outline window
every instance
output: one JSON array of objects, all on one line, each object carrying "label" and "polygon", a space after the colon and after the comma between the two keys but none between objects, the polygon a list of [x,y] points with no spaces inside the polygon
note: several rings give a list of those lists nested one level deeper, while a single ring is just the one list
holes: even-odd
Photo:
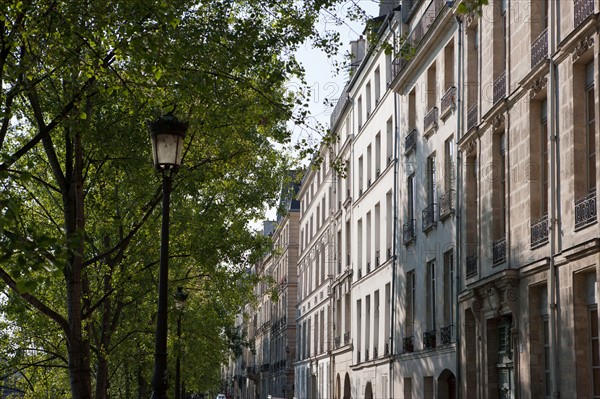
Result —
[{"label": "window", "polygon": [[369,81],[366,86],[366,110],[367,118],[370,116],[372,108],[371,93],[372,91],[371,82]]},{"label": "window", "polygon": [[357,101],[357,119],[358,129],[360,130],[362,127],[363,122],[362,107],[362,96],[359,96],[358,100]]},{"label": "window", "polygon": [[366,313],[365,328],[365,358],[364,356],[365,361],[370,359],[369,352],[371,345],[371,296],[367,294],[366,298],[366,302],[365,309]]},{"label": "window", "polygon": [[361,355],[362,343],[362,315],[361,310],[362,306],[362,302],[359,298],[359,300],[357,300],[356,310],[357,330],[356,342],[357,354],[358,359],[357,363],[360,363],[361,359],[360,360]]},{"label": "window", "polygon": [[451,136],[445,141],[444,150],[444,156],[445,160],[444,167],[444,176],[445,192],[448,193],[452,188],[454,177],[454,147],[453,136]]},{"label": "window", "polygon": [[408,101],[408,129],[407,134],[411,131],[416,128],[416,89],[414,88],[410,91]]},{"label": "window", "polygon": [[371,265],[372,257],[371,249],[372,243],[371,239],[372,237],[372,215],[369,211],[366,216],[366,263],[367,267],[366,269],[366,273],[370,273],[372,264]]},{"label": "window", "polygon": [[375,94],[375,104],[377,105],[380,99],[381,86],[380,69],[381,68],[377,67],[374,73],[374,82],[375,88],[374,86]]},{"label": "window", "polygon": [[373,339],[374,337],[373,344],[373,358],[376,359],[379,354],[379,333],[380,313],[380,309],[379,311],[380,305],[379,290],[376,290],[374,294],[374,318]]},{"label": "window", "polygon": [[407,222],[411,224],[415,216],[415,200],[414,196],[415,192],[415,175],[413,174],[408,177],[407,188],[407,198],[408,202],[407,213]]},{"label": "window", "polygon": [[364,157],[360,156],[358,162],[358,169],[359,167],[358,174],[358,180],[359,194],[358,192],[359,198],[362,194],[363,190],[363,158]]},{"label": "window", "polygon": [[455,291],[454,278],[454,264],[453,251],[451,250],[444,254],[444,318],[445,326],[449,326],[453,324],[454,316]]},{"label": "window", "polygon": [[540,133],[540,191],[540,217],[548,213],[548,167],[549,169],[548,160],[548,140],[547,117],[547,102],[545,99],[541,104]]},{"label": "window", "polygon": [[437,202],[436,176],[436,157],[435,153],[428,157],[427,162],[427,207]]},{"label": "window", "polygon": [[381,172],[381,134],[379,131],[376,135],[375,140],[375,179],[376,179],[380,176]]},{"label": "window", "polygon": [[373,180],[372,167],[372,146],[369,144],[367,148],[367,166],[366,164],[367,169],[366,174],[367,172],[367,187],[368,189],[371,185]]},{"label": "window", "polygon": [[426,285],[427,305],[427,327],[430,332],[436,329],[436,274],[435,265],[436,263],[434,259],[433,261],[428,262],[427,267]]},{"label": "window", "polygon": [[444,84],[446,90],[454,85],[454,42],[452,41],[445,47],[444,52]]},{"label": "window", "polygon": [[[429,68],[427,74],[427,111],[431,110],[436,104],[437,88],[436,66],[435,61]],[[409,99],[410,102],[410,96]]]},{"label": "window", "polygon": [[586,107],[586,145],[587,159],[586,170],[587,186],[588,192],[594,191],[596,188],[596,139],[595,116],[594,74],[594,64],[593,61],[586,65],[585,95]]},{"label": "window", "polygon": [[392,160],[394,155],[393,131],[393,125],[392,118],[389,118],[386,124],[387,147],[387,164],[391,163]]},{"label": "window", "polygon": [[414,332],[415,316],[415,297],[416,293],[415,280],[415,272],[414,270],[407,273],[406,290],[406,317],[405,336],[408,337],[413,336]]}]

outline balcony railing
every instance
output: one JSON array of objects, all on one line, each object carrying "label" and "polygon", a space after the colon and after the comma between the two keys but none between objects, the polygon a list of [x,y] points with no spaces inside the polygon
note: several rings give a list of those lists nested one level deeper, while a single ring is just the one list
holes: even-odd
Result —
[{"label": "balcony railing", "polygon": [[576,231],[583,228],[588,226],[596,222],[597,218],[596,191],[595,189],[586,196],[575,201],[575,229]]},{"label": "balcony railing", "polygon": [[548,224],[548,215],[546,214],[538,220],[532,223],[530,228],[531,238],[531,249],[538,247],[547,243],[549,235]]},{"label": "balcony railing", "polygon": [[432,330],[424,332],[423,337],[423,345],[424,349],[431,349],[436,347],[436,330]]},{"label": "balcony railing", "polygon": [[362,278],[362,268],[359,267],[358,270],[358,279]]},{"label": "balcony railing", "polygon": [[389,247],[387,249],[387,259],[391,259],[392,257],[392,249],[393,248]]},{"label": "balcony railing", "polygon": [[594,0],[575,0],[574,5],[574,27],[578,27],[586,18],[594,12]]},{"label": "balcony railing", "polygon": [[380,250],[378,250],[376,251],[375,262],[375,266],[376,268],[380,266]]},{"label": "balcony railing", "polygon": [[384,348],[384,356],[388,356],[390,353],[390,344],[387,342],[386,341]]},{"label": "balcony railing", "polygon": [[441,113],[442,119],[446,115],[451,111],[455,109],[456,99],[456,92],[457,90],[455,86],[451,86],[441,98]]},{"label": "balcony railing", "polygon": [[423,131],[426,136],[428,134],[430,130],[434,130],[438,128],[438,122],[437,124],[439,117],[438,108],[433,106],[425,116],[424,119],[424,127]]},{"label": "balcony railing", "polygon": [[349,331],[344,333],[343,338],[344,345],[348,345],[350,342],[350,333]]},{"label": "balcony railing", "polygon": [[467,112],[467,130],[471,130],[473,128],[477,126],[478,112],[477,107],[477,103],[476,103],[470,107]]},{"label": "balcony railing", "polygon": [[466,256],[466,277],[469,278],[475,276],[477,273],[477,255]]},{"label": "balcony railing", "polygon": [[367,262],[366,267],[366,272],[368,275],[371,271],[371,262]]},{"label": "balcony railing", "polygon": [[411,221],[403,225],[403,242],[406,246],[407,245],[414,241],[416,237],[416,221],[417,220],[413,219]]},{"label": "balcony railing", "polygon": [[506,238],[504,237],[500,239],[493,242],[492,250],[493,260],[493,265],[498,264],[504,262],[506,259]]},{"label": "balcony railing", "polygon": [[433,203],[425,208],[422,212],[422,229],[425,233],[430,230],[437,225],[436,218],[437,203]]},{"label": "balcony railing", "polygon": [[506,71],[504,71],[501,75],[496,78],[493,84],[493,104],[496,104],[506,96]]},{"label": "balcony railing", "polygon": [[416,150],[417,138],[417,129],[412,129],[407,135],[405,138],[404,143],[404,151],[405,155],[409,154],[411,152]]},{"label": "balcony railing", "polygon": [[414,343],[413,336],[408,336],[410,337],[404,337],[403,340],[403,352],[406,353],[410,353],[414,352]]},{"label": "balcony railing", "polygon": [[450,326],[442,327],[440,330],[440,335],[441,345],[448,345],[452,343],[453,337],[453,325],[448,325]]},{"label": "balcony railing", "polygon": [[374,346],[373,351],[373,359],[377,359],[379,357],[378,354],[378,347],[376,346]]},{"label": "balcony railing", "polygon": [[455,190],[451,188],[448,192],[440,196],[439,201],[439,216],[441,220],[449,216],[455,212],[454,197],[455,199]]},{"label": "balcony railing", "polygon": [[532,69],[545,59],[547,58],[548,52],[548,29],[545,29],[533,42],[531,46],[531,67]]}]

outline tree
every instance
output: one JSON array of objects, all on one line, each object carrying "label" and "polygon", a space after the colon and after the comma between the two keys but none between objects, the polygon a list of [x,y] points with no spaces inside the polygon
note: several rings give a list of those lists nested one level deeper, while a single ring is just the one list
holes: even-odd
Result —
[{"label": "tree", "polygon": [[[303,101],[286,93],[284,86],[290,76],[303,74],[301,66],[290,55],[307,37],[328,48],[330,41],[315,34],[314,25],[318,12],[334,5],[336,1],[145,1],[89,0],[81,3],[56,0],[11,1],[0,4],[0,156],[0,205],[3,215],[0,224],[0,278],[10,290],[2,308],[15,322],[7,339],[13,341],[23,333],[33,345],[26,360],[16,355],[10,358],[34,390],[36,381],[48,384],[48,376],[38,371],[40,365],[47,365],[53,376],[63,374],[55,371],[67,367],[69,389],[73,398],[108,397],[112,356],[120,357],[123,367],[135,368],[128,357],[138,344],[143,352],[150,333],[147,325],[128,323],[124,316],[152,315],[153,273],[157,257],[158,179],[151,167],[146,122],[160,112],[174,112],[191,122],[185,152],[185,168],[177,178],[173,226],[174,279],[181,279],[206,294],[198,296],[203,312],[219,308],[206,298],[207,282],[219,277],[243,281],[241,270],[229,270],[225,265],[243,265],[264,248],[264,243],[248,232],[248,221],[261,214],[265,202],[272,204],[288,162],[275,145],[290,143],[285,121],[295,117],[293,107]],[[227,289],[221,280],[215,300],[224,301],[238,286]],[[234,302],[220,308],[225,313],[246,299],[242,289]],[[211,334],[224,324],[214,322]],[[95,394],[92,388],[93,374],[97,376]],[[41,363],[26,365],[36,356]],[[222,315],[211,320],[227,321]],[[59,380],[52,389],[61,389]]]}]

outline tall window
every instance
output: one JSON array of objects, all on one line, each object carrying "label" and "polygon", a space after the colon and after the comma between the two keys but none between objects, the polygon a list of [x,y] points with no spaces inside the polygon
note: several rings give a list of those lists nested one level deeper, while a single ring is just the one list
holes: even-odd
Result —
[{"label": "tall window", "polygon": [[595,109],[594,80],[594,64],[593,61],[586,65],[586,85],[585,89],[586,111],[586,143],[587,161],[586,174],[588,191],[594,191],[596,188],[596,136]]},{"label": "tall window", "polygon": [[372,90],[371,86],[371,82],[368,82],[366,86],[366,110],[367,118],[370,116],[372,108],[371,92]]},{"label": "tall window", "polygon": [[437,202],[436,177],[436,157],[435,153],[428,157],[427,162],[427,206]]},{"label": "tall window", "polygon": [[360,130],[362,127],[363,122],[362,107],[362,96],[359,96],[358,100],[357,101],[357,119],[358,129]]},{"label": "tall window", "polygon": [[444,167],[444,177],[445,191],[447,192],[452,189],[452,187],[454,176],[454,147],[453,136],[450,136],[445,142],[444,152],[445,152],[444,156],[445,160]]},{"label": "tall window", "polygon": [[454,315],[455,289],[454,278],[454,264],[453,251],[451,250],[444,254],[444,318],[445,326],[453,325]]},{"label": "tall window", "polygon": [[596,287],[597,285],[595,273],[591,273],[586,276],[586,294],[588,311],[589,329],[589,344],[590,352],[589,356],[591,387],[592,399],[600,398],[600,341],[598,321],[598,311],[596,295]]},{"label": "tall window", "polygon": [[356,336],[357,341],[357,345],[356,345],[358,353],[357,355],[358,359],[358,362],[360,362],[361,353],[362,345],[361,346],[362,340],[362,304],[361,299],[357,300],[356,310],[357,314],[356,316],[357,324],[357,338]]},{"label": "tall window", "polygon": [[435,260],[428,262],[427,267],[426,285],[427,303],[427,324],[428,330],[435,330],[436,328],[436,282],[435,284],[436,279]]},{"label": "tall window", "polygon": [[394,155],[393,131],[393,125],[392,118],[390,118],[386,123],[386,142],[387,140],[386,146],[387,146],[386,150],[387,156],[387,164],[391,163],[392,160]]},{"label": "tall window", "polygon": [[406,304],[407,308],[406,313],[406,326],[405,337],[413,336],[414,332],[415,306],[415,296],[416,292],[415,281],[415,272],[414,270],[407,273],[406,290]]},{"label": "tall window", "polygon": [[540,196],[541,199],[540,216],[544,215],[548,213],[548,160],[548,140],[547,117],[547,102],[545,99],[541,104],[540,136],[540,180],[541,184],[540,187],[541,191]]},{"label": "tall window", "polygon": [[373,336],[374,340],[373,345],[374,349],[373,356],[374,360],[380,354],[375,352],[379,352],[379,339],[380,309],[380,305],[379,290],[376,290],[374,296],[374,321]]},{"label": "tall window", "polygon": [[377,67],[374,73],[374,79],[375,101],[376,105],[379,102],[380,98],[381,84],[380,73],[380,69],[381,68]]},{"label": "tall window", "polygon": [[407,188],[408,209],[407,210],[407,222],[412,224],[412,221],[415,217],[415,200],[414,196],[415,192],[414,193],[415,187],[415,175],[413,174],[408,177]]}]

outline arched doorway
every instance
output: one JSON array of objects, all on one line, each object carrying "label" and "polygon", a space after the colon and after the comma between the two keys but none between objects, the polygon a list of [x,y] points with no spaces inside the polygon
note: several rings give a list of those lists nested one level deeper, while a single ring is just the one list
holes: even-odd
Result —
[{"label": "arched doorway", "polygon": [[456,378],[454,374],[449,369],[444,369],[440,375],[438,379],[438,399],[456,399]]},{"label": "arched doorway", "polygon": [[338,372],[336,379],[336,383],[334,399],[341,399],[341,385],[340,376]]},{"label": "arched doorway", "polygon": [[373,399],[372,385],[370,381],[366,384],[365,393],[365,399]]},{"label": "arched doorway", "polygon": [[346,372],[344,383],[344,394],[343,399],[351,399],[351,390],[349,374],[347,373]]}]

